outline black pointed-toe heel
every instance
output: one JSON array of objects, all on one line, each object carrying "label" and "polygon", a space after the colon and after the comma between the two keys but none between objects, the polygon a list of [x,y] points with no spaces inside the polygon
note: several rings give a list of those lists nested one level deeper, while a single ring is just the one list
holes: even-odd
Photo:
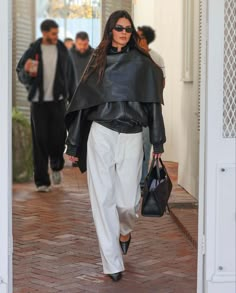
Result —
[{"label": "black pointed-toe heel", "polygon": [[118,282],[122,277],[122,272],[117,272],[119,273],[110,274],[108,275],[114,282]]},{"label": "black pointed-toe heel", "polygon": [[130,236],[129,240],[124,242],[122,241],[120,241],[120,245],[124,255],[126,255],[128,251],[129,246],[131,241],[131,233]]}]

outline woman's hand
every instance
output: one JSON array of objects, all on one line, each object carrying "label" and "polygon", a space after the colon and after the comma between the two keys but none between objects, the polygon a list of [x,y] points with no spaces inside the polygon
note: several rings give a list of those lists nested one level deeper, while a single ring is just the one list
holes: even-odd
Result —
[{"label": "woman's hand", "polygon": [[67,155],[69,160],[74,163],[78,162],[80,160],[76,157]]}]

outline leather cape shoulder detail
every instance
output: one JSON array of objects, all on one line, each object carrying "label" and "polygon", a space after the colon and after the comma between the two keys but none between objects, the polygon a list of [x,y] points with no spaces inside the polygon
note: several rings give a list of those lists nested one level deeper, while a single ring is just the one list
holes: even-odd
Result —
[{"label": "leather cape shoulder detail", "polygon": [[71,119],[71,113],[90,108],[104,103],[113,102],[122,102],[127,101],[149,103],[163,103],[163,74],[161,69],[149,58],[137,50],[134,49],[126,53],[110,55],[107,56],[107,63],[103,80],[98,84],[98,76],[96,72],[90,75],[86,82],[80,82],[75,92],[67,111],[66,118],[66,124],[68,124]]}]

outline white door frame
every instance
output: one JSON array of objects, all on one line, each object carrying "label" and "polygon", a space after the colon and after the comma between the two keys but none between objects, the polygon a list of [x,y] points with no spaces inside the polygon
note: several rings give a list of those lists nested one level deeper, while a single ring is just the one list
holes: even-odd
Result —
[{"label": "white door frame", "polygon": [[205,263],[205,158],[206,160],[205,153],[206,129],[206,115],[207,85],[207,56],[208,28],[208,0],[204,0],[202,3],[202,19],[201,38],[202,42],[201,47],[201,52],[198,53],[201,55],[201,67],[200,77],[201,81],[200,92],[200,119],[199,158],[199,187],[198,210],[198,250],[197,273],[197,293],[201,293],[205,292],[204,278],[205,274],[205,269],[204,271]]},{"label": "white door frame", "polygon": [[235,249],[233,244],[229,245],[227,244],[235,242],[235,215],[234,204],[230,205],[226,203],[234,202],[235,192],[233,181],[235,177],[235,138],[223,139],[223,87],[224,65],[224,0],[206,0],[205,6],[206,15],[204,15],[204,24],[205,28],[203,36],[203,48],[201,96],[201,117],[200,150],[199,187],[199,225],[198,230],[199,234],[198,239],[199,246],[198,251],[198,293],[220,293],[224,292],[231,293],[235,293],[235,269],[232,264],[235,253]]},{"label": "white door frame", "polygon": [[0,58],[0,117],[1,121],[0,126],[1,133],[0,152],[0,203],[1,201],[0,208],[0,293],[9,293],[13,291],[12,288],[12,177],[11,172],[12,168],[11,164],[12,160],[11,157],[12,153],[11,142],[11,127],[12,89],[12,68],[11,64],[12,56],[12,27],[11,22],[12,18],[11,7],[11,1],[2,0],[0,4],[1,5],[0,14],[0,27],[1,35]]},{"label": "white door frame", "polygon": [[[12,29],[11,21],[12,17],[11,8],[11,1],[1,1],[0,20],[1,39],[0,54],[0,109],[1,131],[0,156],[0,175],[1,181],[0,196],[1,200],[0,211],[0,293],[12,293],[12,219],[12,166],[11,157],[12,153],[11,148],[11,110],[12,106],[11,102],[12,98],[11,89],[12,83],[11,79],[12,69],[11,65],[12,51],[11,45],[12,39]],[[205,19],[205,28],[203,36],[203,44],[202,53],[203,59],[202,64],[201,107],[200,155],[199,182],[199,224],[198,229],[199,235],[198,239],[199,243],[198,254],[198,276],[197,293],[207,293],[205,290],[205,284],[207,273],[204,269],[205,263],[205,214],[206,208],[205,204],[206,200],[205,196],[209,197],[209,191],[206,185],[208,177],[206,157],[208,160],[209,142],[209,125],[212,121],[212,113],[210,116],[208,107],[209,103],[208,99],[212,99],[213,89],[209,87],[209,83],[214,81],[208,79],[210,74],[214,74],[214,61],[212,56],[208,60],[209,46],[208,33],[212,35],[214,22],[212,22],[213,14],[213,7],[216,1],[214,0],[205,0],[205,13],[202,18]],[[211,47],[214,43],[215,39],[210,36]],[[207,12],[207,3],[211,4],[210,11]],[[210,16],[210,22],[209,27],[207,20]],[[217,29],[215,27],[215,33],[218,33]],[[217,0],[218,3],[224,0]]]},{"label": "white door frame", "polygon": [[[12,201],[11,171],[11,107],[11,84],[11,57],[12,53],[11,42],[11,32],[12,30],[10,22],[11,16],[11,1],[2,1],[0,13],[0,26],[3,30],[2,35],[2,45],[0,48],[0,68],[5,68],[5,71],[0,70],[1,99],[0,100],[0,114],[2,134],[2,143],[0,145],[0,163],[1,167],[0,172],[1,184],[0,195],[2,203],[0,207],[0,222],[1,240],[0,245],[2,245],[0,251],[0,276],[2,279],[2,283],[0,279],[0,293],[9,293],[13,292],[12,287],[12,227],[12,209],[11,205]],[[200,174],[199,187],[200,192],[199,203],[199,243],[202,243],[202,239],[204,223],[204,174],[205,168],[204,164],[205,142],[205,83],[203,83],[201,91],[201,132],[200,155]],[[203,293],[203,267],[202,246],[199,244],[198,271],[198,293]],[[202,75],[205,76],[205,67],[202,65],[203,70]],[[203,56],[206,56],[205,51],[206,48],[203,46]],[[206,65],[206,61],[202,62]],[[205,37],[208,35],[205,32]]]},{"label": "white door frame", "polygon": [[235,262],[232,266],[232,260],[235,260],[235,249],[232,245],[235,241],[235,205],[234,201],[235,195],[235,186],[233,181],[235,180],[235,138],[223,138],[223,112],[224,106],[223,101],[224,95],[223,91],[224,87],[224,30],[225,22],[224,13],[226,0],[208,0],[209,4],[208,21],[208,43],[207,98],[206,143],[206,154],[207,158],[206,165],[206,175],[207,179],[205,185],[206,202],[205,207],[207,217],[205,222],[206,234],[206,249],[205,264],[206,268],[205,277],[206,282],[205,287],[207,293],[219,293],[224,292],[231,293],[235,292]]}]

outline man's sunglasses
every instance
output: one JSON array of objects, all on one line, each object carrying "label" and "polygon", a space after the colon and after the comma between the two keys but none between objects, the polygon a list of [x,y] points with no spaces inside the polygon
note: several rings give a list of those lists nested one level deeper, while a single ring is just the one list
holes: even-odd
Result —
[{"label": "man's sunglasses", "polygon": [[119,26],[115,26],[114,29],[115,30],[118,32],[123,32],[124,29],[127,33],[132,33],[133,31],[132,27],[127,27]]}]

